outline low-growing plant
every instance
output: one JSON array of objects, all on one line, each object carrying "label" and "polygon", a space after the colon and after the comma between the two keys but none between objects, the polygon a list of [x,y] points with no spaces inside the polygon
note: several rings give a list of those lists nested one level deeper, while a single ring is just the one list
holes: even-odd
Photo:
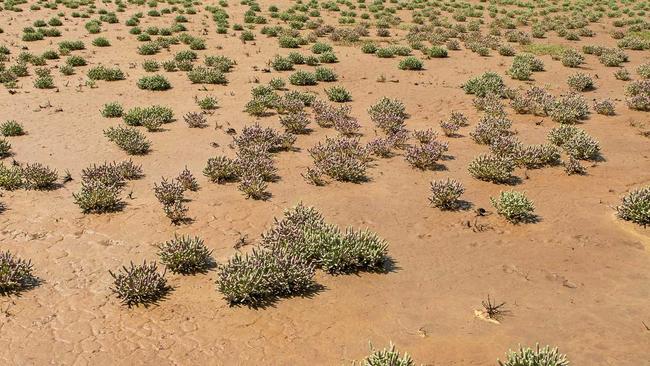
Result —
[{"label": "low-growing plant", "polygon": [[289,80],[292,85],[302,86],[311,85],[316,85],[317,79],[315,74],[300,70],[296,72],[289,77]]},{"label": "low-growing plant", "polygon": [[320,171],[336,180],[354,182],[361,182],[367,180],[366,173],[368,158],[368,153],[360,143],[358,139],[353,139],[341,137],[333,138],[326,137],[325,142],[320,142],[308,151],[314,160],[315,167]]},{"label": "low-growing plant", "polygon": [[404,104],[399,100],[383,97],[378,102],[371,106],[368,110],[371,119],[380,129],[389,134],[394,133],[404,128],[404,123],[408,116]]},{"label": "low-growing plant", "polygon": [[501,191],[498,197],[491,197],[490,200],[492,204],[495,208],[498,214],[502,216],[507,220],[513,223],[529,222],[534,221],[535,217],[534,212],[534,206],[531,200],[528,199],[524,193],[515,191]]},{"label": "low-growing plant", "polygon": [[110,141],[114,143],[123,150],[132,155],[143,155],[150,151],[151,144],[143,134],[133,127],[118,126],[116,127],[111,127],[105,130],[104,129],[104,134]]},{"label": "low-growing plant", "polygon": [[650,111],[650,79],[643,79],[645,80],[634,81],[627,85],[626,90],[626,101],[630,109],[638,110],[643,111]]},{"label": "low-growing plant", "polygon": [[184,120],[190,128],[202,128],[206,126],[207,124],[207,118],[206,118],[204,113],[200,112],[188,112],[183,118]]},{"label": "low-growing plant", "polygon": [[475,178],[480,180],[503,184],[504,183],[508,183],[512,181],[512,173],[514,170],[515,165],[513,161],[492,155],[479,155],[478,157],[471,161],[468,167],[469,173]]},{"label": "low-growing plant", "polygon": [[405,159],[410,165],[421,170],[434,169],[436,168],[438,160],[442,158],[444,153],[447,151],[448,147],[447,143],[443,143],[433,140],[417,145],[408,146],[405,151]]},{"label": "low-growing plant", "polygon": [[394,344],[390,343],[388,347],[381,350],[375,350],[371,347],[372,353],[363,360],[361,365],[366,366],[415,366],[416,364],[408,353],[401,354],[396,348]]},{"label": "low-growing plant", "polygon": [[25,189],[32,190],[47,190],[53,188],[58,178],[57,171],[50,168],[39,163],[27,164],[21,167],[22,185]]},{"label": "low-growing plant", "polygon": [[416,57],[412,56],[409,56],[399,61],[398,68],[401,70],[422,70],[423,68],[423,62]]},{"label": "low-growing plant", "polygon": [[33,267],[31,261],[22,259],[16,256],[12,253],[8,251],[0,252],[0,295],[7,295],[16,293],[27,289],[36,285],[37,279],[33,274]]},{"label": "low-growing plant", "polygon": [[20,136],[25,134],[25,132],[23,126],[19,123],[14,120],[8,120],[0,125],[0,132],[3,136],[7,137],[12,136]]},{"label": "low-growing plant", "polygon": [[106,118],[117,118],[122,116],[124,111],[122,105],[117,102],[111,102],[104,105],[101,111],[101,115]]},{"label": "low-growing plant", "polygon": [[316,289],[314,278],[315,268],[301,255],[287,251],[273,250],[262,250],[254,249],[251,253],[242,255],[237,253],[224,264],[219,266],[219,271],[216,283],[219,290],[227,301],[232,304],[262,305],[284,296],[293,296],[311,292]]},{"label": "low-growing plant", "polygon": [[132,261],[129,267],[123,266],[122,269],[115,273],[108,271],[114,280],[113,287],[110,289],[121,299],[122,303],[128,306],[143,304],[145,306],[149,304],[154,303],[161,299],[170,289],[165,278],[165,270],[160,274],[156,262],[148,263],[145,261],[142,265],[135,265]]},{"label": "low-growing plant", "polygon": [[623,197],[621,204],[616,207],[618,217],[624,220],[633,222],[640,225],[646,226],[650,224],[650,186],[633,190]]},{"label": "low-growing plant", "polygon": [[493,72],[488,72],[469,80],[462,87],[467,94],[473,94],[479,97],[484,97],[489,94],[494,94],[500,96],[504,95],[505,91],[505,85],[502,78],[497,74]]},{"label": "low-growing plant", "polygon": [[459,201],[460,196],[464,193],[465,189],[461,183],[453,179],[449,179],[443,180],[439,180],[431,182],[431,188],[430,186],[431,193],[429,200],[432,205],[443,210],[453,210],[458,208],[460,204]]},{"label": "low-growing plant", "polygon": [[217,183],[223,183],[229,181],[235,180],[237,177],[237,168],[233,160],[227,157],[223,156],[219,156],[212,158],[208,159],[207,164],[202,173],[211,180],[210,181]]},{"label": "low-growing plant", "polygon": [[209,96],[200,99],[196,99],[197,104],[201,109],[206,110],[213,110],[217,108],[218,108],[218,101],[216,98]]},{"label": "low-growing plant", "polygon": [[349,91],[345,87],[341,86],[333,86],[335,87],[325,89],[325,93],[330,101],[341,103],[344,102],[348,102],[352,100],[352,97]]},{"label": "low-growing plant", "polygon": [[550,346],[546,346],[541,349],[538,343],[535,349],[519,346],[519,351],[514,351],[510,350],[506,355],[506,361],[497,360],[500,366],[568,366],[569,362],[566,356],[559,352],[557,348],[550,348]]},{"label": "low-growing plant", "polygon": [[580,92],[591,90],[595,88],[593,80],[589,75],[582,73],[578,72],[578,73],[573,74],[568,77],[567,82],[568,86],[573,90]]},{"label": "low-growing plant", "polygon": [[164,76],[160,75],[155,75],[151,76],[145,76],[139,79],[137,83],[138,88],[146,90],[159,91],[167,90],[171,88],[171,84]]},{"label": "low-growing plant", "polygon": [[603,115],[611,116],[615,114],[615,103],[608,99],[598,101],[594,101],[593,108],[596,113]]},{"label": "low-growing plant", "polygon": [[171,271],[175,273],[188,274],[192,274],[206,271],[211,266],[213,261],[211,257],[212,251],[206,247],[203,240],[198,237],[182,236],[175,236],[174,239],[165,242],[158,245],[158,254],[162,263]]}]

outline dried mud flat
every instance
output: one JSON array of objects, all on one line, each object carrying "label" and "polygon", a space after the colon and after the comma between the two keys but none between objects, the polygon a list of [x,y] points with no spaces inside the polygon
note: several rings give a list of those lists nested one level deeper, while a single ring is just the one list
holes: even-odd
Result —
[{"label": "dried mud flat", "polygon": [[[205,55],[223,55],[237,61],[225,85],[192,84],[184,72],[157,71],[174,86],[166,91],[140,90],[135,83],[147,74],[140,65],[146,60],[166,61],[189,46],[180,43],[151,56],[138,55],[139,42],[124,23],[134,14],[151,10],[147,5],[128,4],[116,24],[102,23],[100,34],[90,34],[84,26],[90,20],[70,16],[75,10],[83,14],[89,7],[30,10],[31,1],[20,6],[23,12],[0,11],[0,43],[11,51],[8,68],[23,50],[39,55],[64,40],[83,40],[86,49],[72,52],[88,61],[68,77],[58,71],[67,58],[46,61],[56,88],[35,89],[35,66],[29,66],[31,75],[17,79],[17,88],[0,89],[0,121],[17,120],[28,134],[9,138],[12,155],[3,159],[3,164],[40,162],[74,179],[51,190],[3,190],[0,200],[6,209],[0,215],[0,248],[31,260],[40,283],[27,291],[0,297],[0,364],[11,365],[207,364],[322,365],[349,364],[368,355],[368,342],[381,348],[391,341],[424,365],[493,365],[510,349],[537,343],[558,346],[574,365],[646,365],[650,357],[650,229],[617,218],[615,208],[630,190],[650,185],[650,164],[649,113],[627,108],[625,90],[629,82],[614,78],[614,68],[604,66],[591,54],[578,69],[566,67],[549,55],[539,55],[546,71],[533,73],[532,81],[513,80],[506,73],[513,61],[494,50],[485,58],[463,46],[445,58],[428,58],[416,49],[412,53],[424,63],[423,70],[399,70],[400,57],[382,58],[360,51],[363,41],[405,44],[413,13],[405,8],[394,12],[404,23],[390,27],[391,37],[377,37],[374,25],[359,43],[340,43],[323,37],[318,40],[333,45],[338,62],[325,65],[338,73],[338,81],[310,86],[288,85],[292,71],[277,72],[267,65],[276,54],[311,53],[309,44],[295,50],[278,47],[278,40],[259,33],[263,25],[255,25],[253,41],[242,42],[232,24],[243,24],[249,5],[232,2],[225,9],[230,17],[227,34],[218,34],[207,3],[196,3],[197,14],[187,14],[187,33],[205,40],[206,49],[197,51],[200,65]],[[216,287],[217,268],[194,275],[165,274],[172,291],[154,305],[127,307],[111,292],[112,272],[131,262],[158,260],[156,244],[180,234],[201,236],[219,265],[239,251],[248,253],[275,218],[300,202],[317,208],[332,224],[370,229],[388,242],[391,265],[386,272],[333,276],[318,270],[315,279],[322,289],[309,296],[284,298],[264,308],[230,305]],[[358,119],[360,140],[365,143],[382,134],[366,111],[383,96],[402,100],[409,115],[405,126],[410,130],[434,129],[448,145],[447,157],[433,170],[414,169],[404,158],[405,150],[395,149],[393,157],[373,159],[366,182],[354,183],[331,180],[324,187],[307,183],[302,175],[314,163],[307,150],[337,131],[311,123],[311,133],[297,136],[294,150],[273,155],[279,179],[268,184],[269,200],[246,199],[234,184],[214,184],[201,174],[209,158],[222,154],[234,156],[229,127],[237,132],[254,123],[282,130],[277,112],[257,118],[244,112],[252,88],[283,77],[289,90],[312,91],[326,101],[325,89],[338,84],[351,93],[350,114]],[[566,79],[577,71],[593,76],[597,88],[580,94],[590,102],[608,98],[616,103],[616,115],[606,116],[593,112],[577,125],[600,142],[600,160],[586,162],[587,175],[567,175],[561,165],[536,169],[516,168],[517,185],[506,186],[474,179],[467,170],[469,162],[490,147],[475,143],[470,135],[482,115],[460,85],[489,70],[499,73],[509,87],[543,86],[555,96],[569,92]],[[84,215],[72,197],[81,189],[81,171],[92,164],[129,159],[142,166],[144,178],[129,182],[122,195],[126,204],[120,212]],[[150,153],[131,157],[106,138],[102,131],[122,121],[101,117],[102,106],[117,101],[127,109],[155,104],[172,108],[177,119],[158,132],[143,132],[152,143]],[[152,189],[164,177],[175,177],[185,166],[197,177],[200,190],[186,193],[189,223],[171,225]],[[535,204],[536,223],[512,224],[497,215],[489,199],[510,188],[525,193]],[[504,101],[515,135],[526,144],[544,144],[551,129],[560,125],[547,116],[518,114]],[[612,19],[605,17],[588,25],[595,35],[571,42],[550,31],[532,44],[560,45],[580,50],[584,44],[617,47]],[[471,208],[444,212],[429,205],[430,181],[454,177],[466,187],[462,198]],[[47,20],[63,11],[61,36],[30,42],[21,41],[22,30],[40,19]],[[207,128],[188,128],[181,116],[198,110],[194,97],[215,96],[220,107],[207,115]],[[509,313],[497,324],[483,321],[473,315],[487,295],[506,302]],[[122,69],[126,79],[88,86],[86,72],[99,64]],[[453,112],[462,112],[470,122],[453,137],[444,137],[438,124]],[[625,51],[630,60],[623,65],[632,72],[650,60],[648,49]],[[176,13],[141,18],[139,28],[172,26]],[[296,3],[260,1],[259,6],[269,25],[289,25],[269,16],[268,7],[275,4],[283,11]],[[324,22],[337,27],[340,13],[319,9]],[[90,44],[98,35],[109,40],[111,47],[95,47]],[[97,9],[115,10],[115,3],[96,3]],[[485,35],[492,20],[486,13],[481,29]],[[531,25],[518,25],[517,30],[531,32]],[[239,248],[237,242],[247,236],[249,244]],[[296,65],[296,70],[312,70],[312,66]],[[156,9],[172,7],[160,2]],[[510,43],[519,52],[523,46]]]}]

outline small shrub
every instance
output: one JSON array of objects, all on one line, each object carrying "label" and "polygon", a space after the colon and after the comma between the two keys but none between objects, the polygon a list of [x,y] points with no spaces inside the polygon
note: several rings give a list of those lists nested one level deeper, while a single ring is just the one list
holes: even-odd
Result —
[{"label": "small shrub", "polygon": [[502,191],[497,198],[491,197],[490,199],[498,214],[502,216],[512,223],[529,222],[535,219],[534,210],[534,204],[523,193],[514,191]]},{"label": "small shrub", "polygon": [[142,265],[136,265],[131,262],[130,267],[123,266],[121,270],[116,273],[108,271],[115,281],[111,290],[121,299],[122,303],[129,306],[141,304],[145,305],[156,302],[164,296],[170,289],[165,278],[165,272],[162,273],[158,272],[158,268],[155,262],[149,264],[145,261]]},{"label": "small shrub", "polygon": [[432,46],[428,51],[428,53],[429,57],[436,58],[444,58],[448,56],[448,52],[445,48],[438,46]]},{"label": "small shrub", "polygon": [[422,170],[431,169],[435,169],[437,165],[437,161],[441,159],[444,153],[448,148],[447,144],[433,140],[419,145],[409,146],[406,149],[405,154],[405,158],[408,163],[414,167]]},{"label": "small shrub", "polygon": [[421,70],[423,69],[423,65],[422,61],[415,57],[411,56],[410,56],[403,59],[399,62],[398,68],[401,70]]},{"label": "small shrub", "polygon": [[117,102],[112,102],[104,105],[103,109],[101,111],[101,115],[106,118],[117,118],[122,116],[123,114],[123,109],[122,105]]},{"label": "small shrub", "polygon": [[311,85],[316,85],[317,79],[315,74],[300,70],[296,72],[289,77],[289,80],[292,85],[302,86]]},{"label": "small shrub", "polygon": [[586,91],[594,89],[594,84],[593,80],[589,75],[582,73],[576,73],[568,77],[567,83],[570,88],[575,91],[580,92]]},{"label": "small shrub", "polygon": [[430,186],[431,193],[429,200],[432,205],[443,210],[452,210],[459,207],[459,202],[458,200],[465,190],[461,183],[452,179],[448,179],[444,180],[440,180],[431,182],[431,188]]},{"label": "small shrub", "polygon": [[643,111],[650,111],[650,79],[643,79],[645,80],[634,81],[626,86],[626,101],[630,109],[638,110]]},{"label": "small shrub", "polygon": [[372,350],[372,353],[363,360],[362,363],[363,366],[416,366],[415,362],[412,360],[411,356],[406,353],[402,356],[399,352],[395,347],[395,345],[391,343],[388,348],[385,348],[381,350]]},{"label": "small shrub", "polygon": [[37,281],[32,272],[33,268],[31,261],[22,259],[7,251],[4,252],[0,252],[0,295],[6,295],[19,292],[35,285]]},{"label": "small shrub", "polygon": [[14,120],[8,120],[0,125],[0,132],[3,136],[7,137],[12,136],[20,136],[25,134],[25,132],[23,126],[19,123]]},{"label": "small shrub", "polygon": [[468,167],[468,171],[474,178],[495,183],[508,183],[513,179],[511,174],[514,170],[514,163],[510,160],[490,155],[479,155],[478,157],[471,161]]},{"label": "small shrub", "polygon": [[634,190],[624,196],[620,205],[616,207],[618,217],[624,220],[633,222],[640,225],[647,226],[650,222],[650,186]]},{"label": "small shrub", "polygon": [[386,133],[394,133],[404,128],[404,123],[408,115],[406,112],[404,104],[399,100],[383,97],[376,103],[369,108],[368,112],[373,122]]},{"label": "small shrub", "polygon": [[535,350],[527,347],[527,348],[520,346],[517,352],[510,350],[506,355],[506,361],[497,360],[500,366],[568,366],[569,362],[565,355],[560,353],[556,347],[552,349],[548,346],[541,348],[537,345]]},{"label": "small shrub", "polygon": [[114,81],[121,80],[125,79],[125,74],[118,68],[110,68],[100,65],[101,66],[94,67],[89,70],[87,74],[88,78],[92,80]]},{"label": "small shrub", "polygon": [[141,155],[146,154],[149,150],[151,145],[144,135],[135,128],[131,127],[117,126],[119,127],[111,127],[104,131],[104,135],[111,141],[115,143],[119,147],[131,155]]},{"label": "small shrub", "polygon": [[348,102],[352,100],[352,97],[349,91],[345,88],[341,86],[335,86],[331,88],[325,89],[325,93],[326,93],[330,101],[342,103],[343,102]]},{"label": "small shrub", "polygon": [[338,137],[333,139],[326,136],[325,142],[320,142],[309,151],[314,161],[316,168],[320,171],[334,179],[339,181],[360,182],[366,180],[367,159],[368,161],[367,153],[357,139],[351,139]]},{"label": "small shrub", "polygon": [[614,104],[611,100],[607,99],[606,99],[598,101],[594,101],[593,108],[596,113],[603,115],[611,116],[615,114],[615,106]]},{"label": "small shrub", "polygon": [[503,95],[505,91],[505,85],[502,78],[498,74],[491,72],[487,72],[466,82],[463,87],[466,93],[475,95],[478,97],[484,97],[488,94]]},{"label": "small shrub", "polygon": [[210,181],[217,183],[221,183],[233,180],[237,178],[237,168],[233,160],[224,156],[217,156],[219,157],[209,158],[207,164],[202,173],[211,180]]},{"label": "small shrub", "polygon": [[314,275],[315,271],[314,266],[309,264],[303,256],[286,251],[271,251],[254,249],[251,253],[242,255],[238,253],[224,264],[219,266],[219,271],[216,283],[219,290],[227,301],[233,304],[245,304],[254,305],[271,301],[279,297],[307,293],[315,289]]},{"label": "small shrub", "polygon": [[146,90],[158,91],[167,90],[171,88],[171,84],[169,82],[164,76],[160,75],[154,75],[152,76],[146,76],[139,79],[137,83],[138,88]]},{"label": "small shrub", "polygon": [[204,245],[204,241],[198,237],[182,236],[176,236],[171,240],[158,245],[159,250],[158,254],[162,263],[170,270],[175,273],[188,274],[192,274],[206,271],[212,264],[211,251]]},{"label": "small shrub", "polygon": [[567,49],[562,53],[561,60],[562,65],[567,66],[565,67],[575,68],[579,66],[584,63],[584,56],[577,51],[571,49]]},{"label": "small shrub", "polygon": [[208,96],[203,98],[199,99],[196,100],[197,104],[201,109],[206,110],[213,110],[217,108],[218,108],[218,101],[216,98]]},{"label": "small shrub", "polygon": [[30,190],[44,190],[51,189],[54,185],[58,177],[57,171],[50,168],[39,163],[35,163],[33,164],[27,164],[23,167],[21,167],[21,173],[23,185],[24,188]]},{"label": "small shrub", "polygon": [[122,208],[123,202],[119,196],[121,189],[120,184],[111,184],[95,179],[83,179],[80,192],[72,194],[75,202],[81,209],[85,213],[101,213],[118,211]]}]

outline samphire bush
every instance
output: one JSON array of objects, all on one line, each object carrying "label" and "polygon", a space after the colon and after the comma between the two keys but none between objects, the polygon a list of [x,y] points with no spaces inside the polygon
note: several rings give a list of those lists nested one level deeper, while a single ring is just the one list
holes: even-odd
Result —
[{"label": "samphire bush", "polygon": [[538,343],[535,348],[535,349],[519,346],[519,350],[515,351],[510,350],[506,355],[506,361],[497,360],[500,366],[568,366],[569,362],[565,354],[560,353],[557,348],[551,348],[548,345],[541,349]]},{"label": "samphire bush", "polygon": [[171,84],[164,76],[160,75],[154,75],[150,76],[145,76],[139,79],[137,83],[138,88],[146,90],[159,91],[167,90],[171,88]]},{"label": "samphire bush", "polygon": [[528,222],[533,221],[535,217],[534,212],[534,204],[526,197],[524,193],[515,191],[501,191],[498,197],[491,197],[490,199],[498,214],[502,216],[509,221],[513,223]]},{"label": "samphire bush", "polygon": [[129,267],[123,266],[122,269],[115,273],[108,271],[114,280],[113,287],[110,289],[121,299],[122,303],[129,306],[142,304],[146,305],[157,302],[170,290],[165,278],[165,271],[158,273],[158,265],[154,262],[148,264],[145,260],[144,264],[136,265],[131,262]]},{"label": "samphire bush", "polygon": [[32,273],[33,268],[31,261],[22,259],[7,251],[4,252],[0,252],[0,295],[7,295],[22,291],[35,285],[36,279]]},{"label": "samphire bush", "polygon": [[231,304],[242,303],[255,306],[271,302],[281,297],[305,294],[316,290],[317,286],[313,279],[316,268],[321,268],[331,273],[344,273],[382,270],[387,258],[387,244],[375,234],[366,230],[359,231],[349,228],[342,232],[336,226],[326,224],[320,213],[314,208],[300,204],[285,211],[283,218],[274,220],[272,227],[262,235],[262,243],[249,254],[237,254],[226,263],[220,266],[217,281],[218,289]]},{"label": "samphire bush", "polygon": [[621,203],[616,209],[618,217],[624,220],[633,222],[637,224],[645,226],[650,224],[650,186],[632,190],[623,198]]},{"label": "samphire bush", "polygon": [[408,117],[404,104],[399,100],[382,97],[379,101],[371,106],[368,110],[371,119],[380,129],[389,134],[394,133],[404,128],[404,122]]},{"label": "samphire bush", "polygon": [[445,180],[439,180],[431,182],[431,186],[430,188],[431,194],[429,198],[430,203],[435,207],[439,208],[442,210],[453,210],[459,208],[459,199],[465,190],[462,184],[456,180],[449,178]]},{"label": "samphire bush", "polygon": [[593,160],[598,158],[600,154],[600,147],[598,141],[596,140],[583,130],[574,126],[565,125],[551,129],[548,135],[548,140],[553,144],[562,148],[572,157],[579,160]]},{"label": "samphire bush", "polygon": [[494,94],[499,96],[503,96],[506,88],[502,78],[497,74],[493,72],[487,72],[479,76],[468,80],[463,86],[464,91],[468,94],[473,94],[479,97],[484,97],[488,94]]},{"label": "samphire bush", "polygon": [[361,182],[366,180],[366,170],[368,166],[368,153],[358,138],[352,138],[338,137],[334,138],[326,137],[325,141],[319,143],[308,151],[313,159],[315,167],[321,172],[336,180],[352,182]]},{"label": "samphire bush", "polygon": [[361,363],[362,366],[414,366],[416,365],[411,356],[406,353],[402,356],[396,348],[394,344],[390,343],[389,347],[379,350],[374,350],[371,348],[372,353],[364,359]]},{"label": "samphire bush", "polygon": [[475,178],[480,180],[503,184],[511,182],[513,177],[511,175],[514,170],[515,165],[513,161],[506,158],[501,158],[494,155],[486,155],[482,154],[470,162],[468,169],[469,173]]},{"label": "samphire bush", "polygon": [[133,127],[121,126],[110,127],[104,131],[104,135],[111,141],[115,143],[119,147],[131,155],[144,155],[149,151],[151,144],[143,134]]},{"label": "samphire bush", "polygon": [[188,274],[192,274],[206,271],[212,264],[211,251],[205,245],[203,240],[199,237],[181,236],[175,236],[174,239],[165,242],[158,245],[159,250],[158,254],[162,263],[170,270],[175,273]]}]

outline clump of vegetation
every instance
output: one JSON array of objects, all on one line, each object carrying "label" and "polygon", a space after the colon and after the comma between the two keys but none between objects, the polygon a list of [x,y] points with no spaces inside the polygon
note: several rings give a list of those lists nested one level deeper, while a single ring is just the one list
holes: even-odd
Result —
[{"label": "clump of vegetation", "polygon": [[459,199],[465,190],[461,182],[449,178],[445,180],[439,180],[431,182],[431,188],[430,186],[431,193],[429,200],[432,205],[443,210],[453,210],[459,208]]},{"label": "clump of vegetation", "polygon": [[422,170],[431,169],[435,169],[437,165],[437,161],[441,159],[443,155],[448,149],[448,144],[437,141],[434,136],[432,140],[416,145],[407,146],[405,153],[405,160],[414,167]]},{"label": "clump of vegetation", "polygon": [[207,124],[207,118],[206,118],[204,113],[200,112],[190,112],[184,116],[183,117],[184,120],[190,128],[202,128],[206,126]]},{"label": "clump of vegetation", "polygon": [[32,190],[47,190],[53,188],[58,178],[58,175],[56,171],[39,163],[28,164],[27,164],[21,168],[22,185],[25,189]]},{"label": "clump of vegetation", "polygon": [[146,305],[157,302],[170,290],[165,278],[165,272],[160,273],[155,262],[149,264],[145,261],[142,265],[136,265],[131,262],[130,267],[123,266],[121,270],[115,273],[108,271],[114,280],[113,287],[110,289],[121,299],[122,303],[129,306],[142,304]]},{"label": "clump of vegetation", "polygon": [[218,108],[218,101],[217,99],[213,97],[208,96],[200,99],[197,98],[196,101],[198,106],[203,110],[213,110]]},{"label": "clump of vegetation", "polygon": [[402,356],[398,350],[396,349],[395,345],[391,343],[388,348],[385,348],[381,350],[372,350],[372,353],[363,360],[362,363],[363,366],[415,366],[415,363],[411,357],[411,356],[406,353]]},{"label": "clump of vegetation", "polygon": [[423,64],[421,60],[420,60],[416,57],[412,56],[408,56],[400,61],[397,67],[401,70],[422,70],[423,68]]},{"label": "clump of vegetation", "polygon": [[101,66],[94,67],[89,70],[87,74],[88,78],[92,80],[114,81],[121,80],[125,79],[125,74],[118,68],[110,68],[100,65]]},{"label": "clump of vegetation", "polygon": [[634,81],[626,86],[626,100],[629,108],[631,109],[643,111],[650,111],[650,79],[641,80]]},{"label": "clump of vegetation", "polygon": [[7,137],[12,136],[20,136],[25,134],[25,132],[23,126],[19,123],[14,120],[8,120],[0,125],[0,132],[3,136]]},{"label": "clump of vegetation", "polygon": [[565,355],[559,352],[557,348],[551,348],[547,346],[541,349],[538,343],[535,349],[520,346],[518,351],[514,351],[510,350],[506,355],[506,361],[497,360],[500,366],[568,366],[569,362]]},{"label": "clump of vegetation", "polygon": [[211,251],[205,245],[203,240],[198,237],[182,236],[176,236],[171,240],[158,245],[159,250],[158,254],[163,264],[174,273],[188,274],[192,274],[206,271],[212,264]]},{"label": "clump of vegetation", "polygon": [[551,129],[548,135],[548,140],[555,145],[561,147],[572,157],[579,160],[593,160],[599,157],[600,151],[599,143],[596,140],[583,130],[574,126],[562,126]]},{"label": "clump of vegetation", "polygon": [[203,171],[203,174],[210,179],[210,181],[217,183],[222,183],[235,180],[237,177],[237,167],[234,161],[228,157],[222,156],[218,156],[209,159],[206,166]]},{"label": "clump of vegetation", "polygon": [[286,251],[274,251],[254,249],[251,253],[242,255],[238,253],[224,264],[219,266],[219,273],[216,281],[218,289],[231,304],[247,304],[252,305],[263,304],[283,296],[289,296],[308,293],[316,288],[314,279],[315,267],[309,264],[303,256]]},{"label": "clump of vegetation", "polygon": [[324,90],[327,96],[329,100],[332,101],[341,103],[344,102],[348,102],[352,100],[351,94],[345,87],[339,86],[335,86]]},{"label": "clump of vegetation", "polygon": [[171,84],[164,76],[160,75],[155,75],[151,76],[145,76],[139,79],[137,83],[138,88],[146,90],[159,91],[167,90],[171,88]]},{"label": "clump of vegetation", "polygon": [[524,193],[515,191],[502,191],[498,197],[491,197],[490,199],[498,214],[502,216],[509,221],[513,223],[529,222],[534,221],[535,217],[534,212],[534,204],[528,199]]},{"label": "clump of vegetation", "polygon": [[317,170],[336,180],[352,182],[361,182],[367,180],[366,172],[368,161],[368,153],[360,143],[358,139],[354,139],[342,137],[333,138],[327,137],[324,142],[320,142],[308,151],[314,160],[314,164]]},{"label": "clump of vegetation", "polygon": [[108,139],[130,155],[143,155],[149,152],[151,144],[143,134],[133,127],[121,126],[111,127],[105,130],[104,129],[104,134]]},{"label": "clump of vegetation", "polygon": [[120,103],[116,102],[111,102],[104,105],[101,111],[101,115],[106,118],[117,118],[122,116],[124,111],[122,106]]},{"label": "clump of vegetation", "polygon": [[565,96],[555,101],[549,112],[549,115],[553,121],[565,124],[571,124],[576,123],[588,117],[589,113],[589,108],[587,102],[581,95],[574,93]]},{"label": "clump of vegetation", "polygon": [[469,80],[462,87],[467,94],[473,94],[479,97],[484,97],[489,94],[492,94],[500,96],[504,95],[506,89],[502,77],[493,72],[488,72]]},{"label": "clump of vegetation", "polygon": [[570,75],[567,81],[568,86],[573,90],[580,92],[586,91],[594,89],[594,84],[593,79],[588,75],[581,72]]},{"label": "clump of vegetation", "polygon": [[512,181],[512,173],[514,170],[515,165],[513,161],[508,159],[502,158],[492,155],[479,155],[478,157],[471,161],[468,167],[468,171],[474,178],[495,183],[508,183]]},{"label": "clump of vegetation", "polygon": [[360,231],[349,228],[342,232],[335,226],[327,224],[320,213],[312,207],[300,204],[284,212],[284,217],[280,220],[275,220],[273,227],[263,234],[263,245],[268,249],[274,251],[286,251],[304,256],[308,262],[331,273],[344,273],[381,270],[387,258],[387,243],[372,232],[365,230]]},{"label": "clump of vegetation", "polygon": [[584,56],[577,51],[572,49],[567,49],[562,53],[561,58],[561,62],[565,67],[575,68],[579,66],[584,63]]},{"label": "clump of vegetation", "polygon": [[650,186],[633,190],[624,197],[620,205],[616,207],[618,217],[624,220],[633,222],[640,225],[647,226],[650,222]]},{"label": "clump of vegetation", "polygon": [[376,103],[369,108],[368,112],[372,121],[381,129],[388,134],[391,134],[403,129],[405,120],[408,118],[404,104],[399,100],[383,97]]},{"label": "clump of vegetation", "polygon": [[593,108],[596,113],[603,115],[611,116],[615,114],[615,107],[614,102],[608,99],[598,101],[594,101]]},{"label": "clump of vegetation", "polygon": [[31,261],[22,259],[7,251],[4,252],[0,252],[0,295],[7,295],[19,292],[34,286],[37,281],[32,272],[33,268]]}]

